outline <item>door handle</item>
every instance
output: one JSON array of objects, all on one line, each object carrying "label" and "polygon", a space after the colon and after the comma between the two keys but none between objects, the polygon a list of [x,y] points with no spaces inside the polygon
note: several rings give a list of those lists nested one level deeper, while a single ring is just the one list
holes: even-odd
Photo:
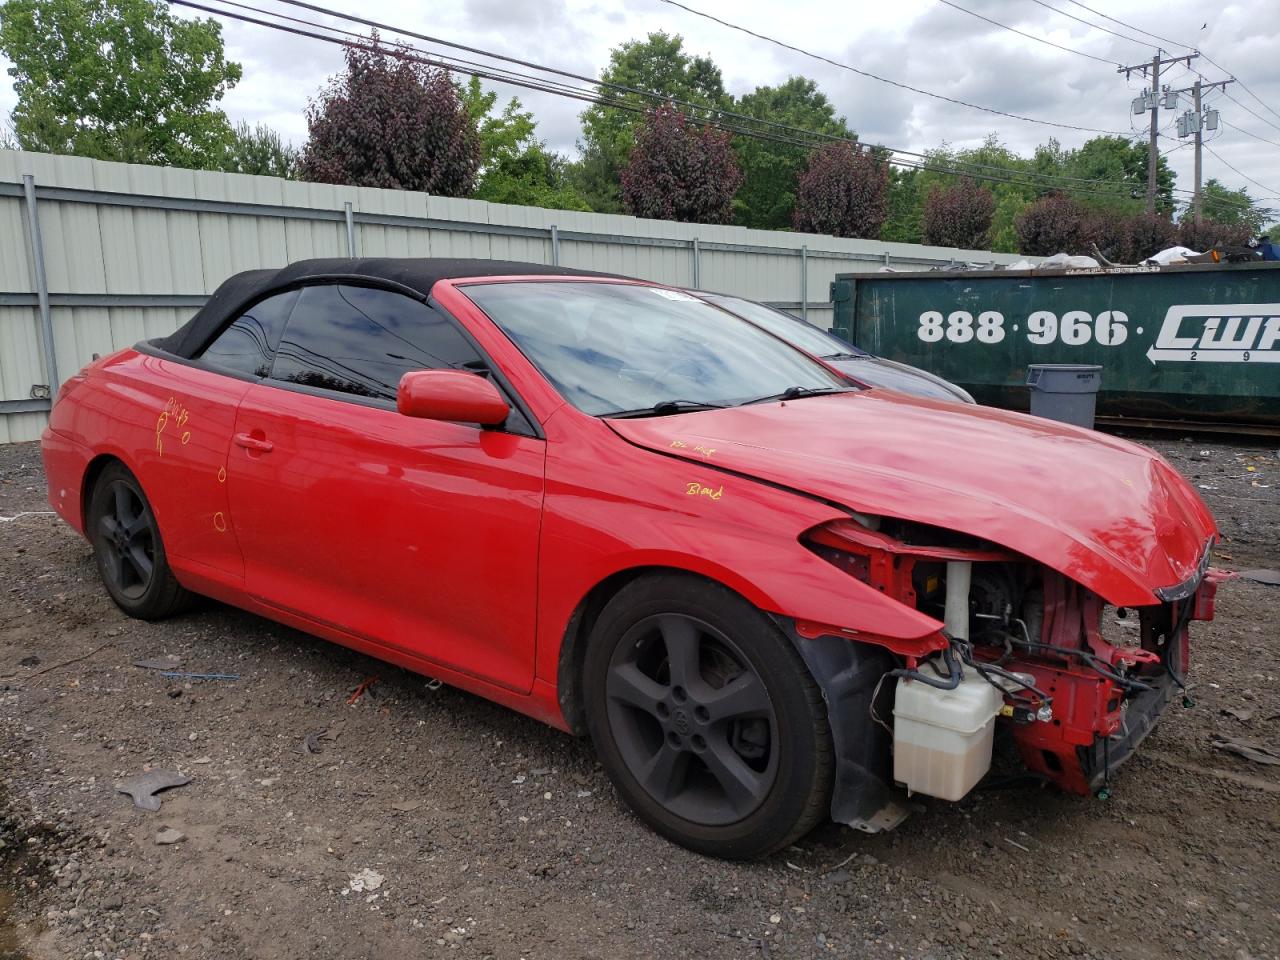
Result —
[{"label": "door handle", "polygon": [[272,442],[264,439],[257,438],[247,433],[239,433],[234,436],[234,442],[239,446],[247,450],[265,453],[273,450],[274,446]]}]

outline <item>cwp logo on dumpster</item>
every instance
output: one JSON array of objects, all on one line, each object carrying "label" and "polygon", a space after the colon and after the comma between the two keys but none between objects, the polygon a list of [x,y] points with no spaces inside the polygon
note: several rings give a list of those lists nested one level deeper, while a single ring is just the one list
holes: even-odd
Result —
[{"label": "cwp logo on dumpster", "polygon": [[1280,363],[1280,303],[1246,304],[1177,305],[1169,308],[1155,341],[1146,353],[1152,364],[1164,361],[1228,362],[1263,362]]}]

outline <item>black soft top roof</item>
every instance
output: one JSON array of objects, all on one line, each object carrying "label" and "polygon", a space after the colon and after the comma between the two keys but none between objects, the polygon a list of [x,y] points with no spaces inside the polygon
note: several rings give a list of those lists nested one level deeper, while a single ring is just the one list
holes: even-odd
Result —
[{"label": "black soft top roof", "polygon": [[279,269],[253,270],[236,274],[225,280],[191,319],[172,334],[149,341],[151,347],[185,358],[193,358],[228,323],[248,306],[264,297],[313,280],[387,283],[396,285],[425,299],[439,280],[524,275],[574,276],[623,278],[610,274],[524,262],[476,259],[416,258],[332,258],[299,261]]}]

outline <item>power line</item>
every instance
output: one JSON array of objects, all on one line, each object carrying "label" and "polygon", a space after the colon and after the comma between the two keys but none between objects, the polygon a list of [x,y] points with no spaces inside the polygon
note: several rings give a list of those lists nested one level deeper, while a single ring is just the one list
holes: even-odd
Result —
[{"label": "power line", "polygon": [[[1182,43],[1155,35],[1149,31],[1113,17],[1100,11],[1086,5],[1078,0],[1067,0],[1076,6],[1119,25],[1175,47],[1182,47],[1188,49],[1196,49],[1194,46]],[[1066,16],[1073,16],[1064,12],[1059,10],[1055,12],[1061,13]],[[1149,46],[1151,45],[1142,41],[1132,40],[1142,44]],[[1107,29],[1095,24],[1088,24],[1102,29]],[[1083,23],[1089,23],[1079,18],[1073,17]],[[1119,33],[1114,35],[1121,36]],[[1125,37],[1125,39],[1134,39]]]},{"label": "power line", "polygon": [[1144,29],[1117,19],[1088,6],[1078,0],[1068,0],[1073,4],[1108,20],[1173,46],[1178,46],[1188,49],[1194,49],[1201,53],[1207,63],[1227,74],[1233,79],[1252,97],[1267,110],[1280,119],[1280,114],[1256,94],[1234,73],[1213,60],[1197,46],[1183,43],[1159,36]]},{"label": "power line", "polygon": [[1230,93],[1224,90],[1224,95],[1239,107],[1259,120],[1280,131],[1280,126],[1262,116],[1230,95]]},{"label": "power line", "polygon": [[1218,121],[1224,126],[1229,127],[1237,132],[1241,133],[1267,144],[1275,147],[1280,148],[1280,141],[1275,141],[1267,139],[1245,129],[1230,123],[1221,117]]},{"label": "power line", "polygon": [[850,65],[768,36],[748,28],[686,5],[678,0],[659,0],[695,15],[807,57],[879,82],[956,105],[1020,121],[1058,128],[1092,133],[1125,136],[1122,132],[1062,123],[1030,117],[972,103],[883,77]]},{"label": "power line", "polygon": [[[478,77],[636,113],[644,113],[646,108],[590,90],[470,60],[423,52],[407,43],[382,41],[381,49],[358,33],[229,0],[217,2],[321,30],[344,35],[346,39],[252,17],[190,0],[171,0],[180,5],[240,21],[330,43],[372,51],[382,49],[394,56],[457,73]],[[902,151],[775,123],[700,105],[689,104],[714,115],[698,122],[733,134],[809,149],[817,145],[811,140],[802,140],[727,123],[722,116],[731,116],[756,124],[763,124],[822,139],[846,142],[889,153],[900,152],[923,159],[919,161],[887,157],[886,162],[900,167],[1017,186],[1033,190],[1070,189],[1076,194],[1114,200],[1125,194],[1131,196],[1135,185],[1119,181],[1061,176],[968,161],[955,160],[950,167],[929,159],[929,155],[911,151]],[[281,1],[407,36],[424,37],[407,30],[297,0]],[[571,77],[578,75],[435,38],[428,39],[489,57]],[[580,77],[582,81],[631,91],[660,102],[669,100],[660,94]],[[1111,191],[1073,187],[1060,187],[1058,182],[1108,187]],[[1002,177],[976,172],[982,169],[998,171]],[[399,47],[401,51],[385,50],[387,46]],[[1037,178],[1044,182],[1019,178]]]},{"label": "power line", "polygon": [[1098,30],[1145,47],[1153,46],[1149,42],[1119,33],[1106,27],[1084,19],[1053,6],[1043,0],[1031,0],[1035,3],[1049,10]]},{"label": "power line", "polygon": [[942,4],[1001,28],[1027,38],[1055,48],[1062,51],[1090,59],[1098,62],[1116,66],[1122,66],[1119,62],[1087,53],[1083,51],[1061,45],[1055,42],[1026,32],[995,20],[948,0],[937,0]]},{"label": "power line", "polygon": [[1239,170],[1206,145],[1205,147],[1213,156],[1239,176],[1272,195],[1261,198],[1255,198],[1255,200],[1280,200],[1280,190],[1265,185],[1244,174]]},{"label": "power line", "polygon": [[1233,77],[1238,84],[1243,89],[1261,105],[1280,120],[1280,112],[1278,112],[1257,95],[1237,76],[1219,65],[1213,61],[1206,55],[1204,55],[1207,62]]}]

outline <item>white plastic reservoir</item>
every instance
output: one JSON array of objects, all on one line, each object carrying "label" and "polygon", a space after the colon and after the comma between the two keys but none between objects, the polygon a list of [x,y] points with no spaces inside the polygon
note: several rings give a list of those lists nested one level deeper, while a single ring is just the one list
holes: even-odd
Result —
[{"label": "white plastic reservoir", "polygon": [[[995,720],[1003,705],[1003,694],[969,667],[956,689],[942,690],[909,678],[898,678],[894,705],[894,779],[906,786],[908,790],[952,801],[959,800],[971,790],[990,768]],[[948,673],[940,657],[934,661],[944,676]]]}]

